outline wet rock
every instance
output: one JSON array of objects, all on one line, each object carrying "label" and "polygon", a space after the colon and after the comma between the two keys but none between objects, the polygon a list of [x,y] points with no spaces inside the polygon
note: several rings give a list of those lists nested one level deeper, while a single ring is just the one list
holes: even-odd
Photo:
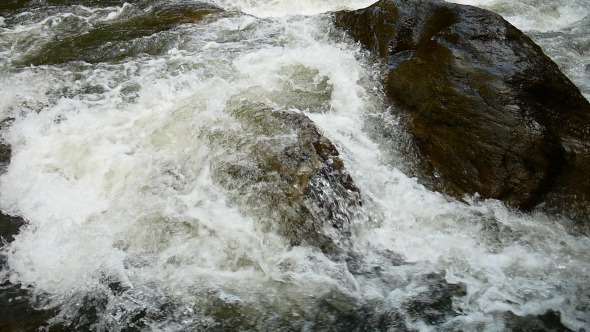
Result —
[{"label": "wet rock", "polygon": [[4,0],[0,2],[0,11],[5,11],[9,14],[11,13],[7,11],[44,7],[47,6],[63,6],[67,5],[71,6],[75,5],[88,6],[122,6],[125,2],[132,3],[140,2],[145,0],[72,0],[45,0],[41,1],[35,0]]},{"label": "wet rock", "polygon": [[388,61],[389,71],[384,80],[386,92],[397,107],[406,113],[408,128],[419,150],[421,169],[433,188],[460,198],[464,195],[478,193],[487,198],[501,199],[513,206],[529,209],[544,201],[544,207],[561,209],[564,205],[579,214],[579,220],[587,221],[590,190],[590,105],[577,88],[542,51],[533,41],[498,15],[482,9],[432,0],[420,1],[383,0],[367,8],[352,12],[337,12],[334,21],[368,48]]},{"label": "wet rock", "polygon": [[0,4],[0,11],[13,10],[19,9],[24,7],[31,1],[29,0],[6,0],[1,3]]},{"label": "wet rock", "polygon": [[570,332],[571,330],[564,326],[561,322],[560,313],[550,310],[542,315],[535,316],[535,315],[518,316],[510,312],[505,314],[506,328],[508,331],[519,332],[532,331],[539,332]]},{"label": "wet rock", "polygon": [[467,295],[465,284],[450,284],[446,282],[444,274],[440,273],[431,273],[421,277],[420,284],[428,285],[425,291],[418,294],[414,297],[404,303],[403,307],[410,317],[416,319],[418,317],[430,325],[436,325],[441,324],[451,318],[460,314],[453,309],[453,298]]},{"label": "wet rock", "polygon": [[[23,219],[19,217],[11,216],[5,214],[0,211],[0,241],[8,243],[12,242],[19,231],[21,226],[25,223]],[[0,262],[2,262],[2,258],[0,256]]]},{"label": "wet rock", "polygon": [[[400,288],[406,290],[408,294],[412,294],[396,305],[388,305],[375,309],[374,305],[362,308],[355,312],[359,326],[358,330],[365,331],[416,331],[416,326],[428,327],[438,331],[455,317],[463,315],[460,311],[453,306],[454,299],[466,296],[466,284],[450,284],[445,280],[444,273],[428,273],[421,275],[415,275],[410,283]],[[463,330],[459,328],[452,331]]]},{"label": "wet rock", "polygon": [[231,114],[240,124],[240,130],[236,132],[225,131],[211,134],[209,138],[214,146],[221,147],[220,162],[214,170],[215,178],[227,189],[240,206],[254,215],[266,221],[269,228],[287,238],[293,246],[305,243],[316,246],[326,253],[338,253],[339,240],[345,241],[350,231],[350,222],[361,203],[360,192],[347,172],[337,149],[304,114],[297,112],[273,110],[263,105],[241,100],[229,106]]},{"label": "wet rock", "polygon": [[11,152],[10,146],[0,142],[0,174],[3,174],[8,166],[10,162]]},{"label": "wet rock", "polygon": [[[30,295],[27,289],[23,289],[20,285],[16,285],[6,282],[0,285],[0,331],[39,331],[46,327],[48,321],[55,312],[50,310],[38,310],[32,307],[29,301]],[[50,331],[62,331],[57,328]]]},{"label": "wet rock", "polygon": [[174,41],[167,38],[146,38],[155,34],[172,29],[180,24],[193,23],[202,20],[205,16],[223,11],[224,10],[210,3],[185,1],[170,3],[161,3],[142,9],[141,7],[135,15],[127,16],[110,21],[99,22],[89,27],[72,27],[74,34],[70,31],[64,31],[63,35],[56,36],[55,39],[34,52],[17,61],[21,65],[51,65],[64,63],[72,61],[84,61],[90,63],[98,63],[108,61],[119,61],[128,57],[144,54],[158,55],[167,51]]}]

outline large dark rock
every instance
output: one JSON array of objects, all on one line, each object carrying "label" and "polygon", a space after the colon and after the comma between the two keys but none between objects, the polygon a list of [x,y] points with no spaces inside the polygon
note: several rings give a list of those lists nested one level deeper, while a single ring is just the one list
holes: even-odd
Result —
[{"label": "large dark rock", "polygon": [[216,164],[213,168],[214,179],[227,189],[232,200],[244,211],[262,221],[269,229],[282,235],[293,245],[307,244],[315,246],[328,254],[339,254],[350,233],[350,222],[362,204],[360,192],[347,171],[336,147],[323,135],[309,118],[298,112],[274,110],[264,105],[245,100],[238,100],[230,103],[228,108],[232,118],[239,123],[239,130],[212,131],[207,137],[220,155],[215,158]]},{"label": "large dark rock", "polygon": [[383,0],[365,9],[335,13],[335,22],[372,51],[388,61],[389,71],[384,80],[386,92],[399,109],[407,113],[408,129],[413,136],[420,155],[422,169],[436,189],[458,197],[476,192],[487,198],[501,199],[514,206],[529,209],[544,201],[549,208],[567,205],[579,214],[577,219],[587,219],[590,187],[590,105],[577,88],[542,51],[533,41],[497,14],[478,8],[439,1]]}]

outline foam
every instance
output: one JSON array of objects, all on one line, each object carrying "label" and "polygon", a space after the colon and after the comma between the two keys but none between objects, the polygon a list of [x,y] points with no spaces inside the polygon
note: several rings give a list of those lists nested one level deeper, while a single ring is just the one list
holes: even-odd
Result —
[{"label": "foam", "polygon": [[[3,116],[16,118],[3,135],[14,153],[6,173],[0,177],[0,209],[23,217],[27,224],[13,242],[2,249],[8,264],[1,278],[30,287],[36,295],[50,294],[44,306],[58,308],[66,321],[80,295],[104,296],[113,315],[113,328],[127,323],[132,311],[169,305],[179,314],[151,323],[160,330],[197,326],[194,320],[205,319],[204,308],[226,304],[255,307],[249,313],[273,309],[272,313],[303,315],[321,300],[339,298],[347,310],[358,303],[369,303],[379,310],[397,309],[429,286],[416,281],[425,274],[443,272],[448,283],[465,283],[468,296],[454,301],[464,314],[456,320],[468,327],[480,324],[486,329],[501,328],[494,315],[499,310],[521,314],[541,314],[550,309],[561,311],[563,323],[574,329],[589,323],[590,319],[580,308],[586,300],[578,295],[588,293],[590,261],[588,237],[571,237],[563,226],[543,215],[520,215],[497,201],[468,197],[462,202],[431,191],[396,167],[405,163],[401,150],[387,149],[367,125],[370,119],[385,119],[393,136],[403,140],[403,127],[392,116],[378,85],[382,72],[355,43],[335,32],[327,16],[257,19],[248,15],[226,14],[205,25],[186,26],[176,32],[183,35],[176,47],[160,57],[129,59],[122,63],[26,68],[2,78],[11,87],[1,90]],[[346,262],[328,257],[311,246],[290,246],[285,239],[265,228],[255,217],[244,214],[212,176],[218,157],[227,152],[204,139],[209,134],[240,130],[240,125],[227,114],[226,105],[234,98],[245,98],[280,109],[303,111],[337,147],[365,202],[362,216],[353,221],[351,249],[364,269],[379,267],[380,274],[352,272]],[[431,328],[421,321],[407,323],[425,330]],[[84,92],[86,86],[100,86],[99,92]],[[22,100],[36,100],[41,106],[31,107]],[[287,3],[268,3],[284,11]],[[60,92],[63,87],[73,92],[69,97]],[[128,87],[132,87],[133,98],[127,98]],[[121,293],[110,289],[117,283]],[[399,256],[395,262],[388,252]]]},{"label": "foam", "polygon": [[451,2],[475,6],[491,10],[500,14],[511,23],[521,30],[527,31],[531,30],[542,31],[546,31],[557,30],[568,27],[586,17],[590,9],[590,5],[584,1],[538,1],[530,0],[518,1],[492,0],[452,0]]},{"label": "foam", "polygon": [[342,1],[336,0],[308,0],[295,2],[284,0],[271,0],[239,1],[214,0],[214,3],[224,8],[241,11],[259,17],[279,17],[299,15],[312,15],[339,10],[353,10],[367,7],[374,3],[374,0],[353,1],[349,0]]}]

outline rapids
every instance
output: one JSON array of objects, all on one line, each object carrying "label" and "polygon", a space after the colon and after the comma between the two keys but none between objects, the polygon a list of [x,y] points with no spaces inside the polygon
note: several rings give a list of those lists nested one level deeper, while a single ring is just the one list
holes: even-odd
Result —
[{"label": "rapids", "polygon": [[[502,331],[527,326],[564,326],[575,331],[590,330],[590,238],[579,234],[568,221],[539,213],[525,214],[509,209],[500,202],[471,197],[458,201],[428,190],[405,172],[416,159],[402,125],[388,110],[379,82],[385,66],[331,24],[329,11],[366,7],[371,0],[310,0],[302,1],[212,0],[225,11],[165,26],[151,20],[159,8],[192,8],[189,0],[103,1],[49,0],[42,2],[11,1],[0,7],[0,116],[3,147],[10,148],[10,161],[0,178],[0,210],[14,218],[3,230],[0,312],[0,329],[50,329],[114,331],[183,331],[192,330],[239,331],[409,330],[428,331]],[[272,128],[255,129],[234,116],[236,105],[243,101],[307,116],[336,147],[365,202],[351,222],[345,257],[329,255],[308,244],[293,245],[273,228],[272,201],[257,208],[247,204],[257,193],[236,191],[227,183],[235,180],[224,172],[223,165],[252,165],[252,151],[263,140],[270,147],[292,145],[294,134]],[[495,10],[531,36],[590,98],[590,1],[475,0],[462,2]],[[97,31],[96,40],[83,37]],[[122,33],[136,28],[139,34]]]}]

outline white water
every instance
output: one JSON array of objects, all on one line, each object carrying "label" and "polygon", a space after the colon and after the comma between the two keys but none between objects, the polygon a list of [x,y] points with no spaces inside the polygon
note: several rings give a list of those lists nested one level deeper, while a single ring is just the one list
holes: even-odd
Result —
[{"label": "white water", "polygon": [[500,0],[454,0],[449,2],[471,5],[488,9],[497,12],[518,28],[525,31],[532,30],[546,31],[551,30],[555,30],[568,27],[577,22],[587,17],[590,9],[590,4],[585,0],[559,0],[553,1],[531,0],[514,1]]},{"label": "white water", "polygon": [[[311,319],[331,321],[320,314],[324,301],[346,313],[363,306],[379,314],[399,311],[406,327],[427,331],[436,329],[421,316],[410,313],[405,303],[428,292],[427,274],[440,272],[448,284],[466,284],[467,295],[455,297],[452,307],[462,315],[448,318],[443,326],[451,330],[503,330],[506,322],[501,313],[511,311],[519,316],[544,314],[548,310],[560,311],[562,323],[572,330],[590,329],[590,239],[573,236],[557,221],[540,214],[531,216],[514,213],[497,202],[466,198],[468,205],[429,191],[399,170],[407,162],[400,147],[391,149],[370,124],[377,118],[386,122],[388,131],[400,137],[392,142],[403,145],[403,131],[387,110],[378,84],[382,68],[353,42],[332,27],[328,16],[295,16],[369,4],[346,1],[268,2],[217,3],[243,11],[210,16],[205,21],[157,34],[163,38],[178,38],[163,55],[131,57],[121,62],[92,64],[74,63],[13,69],[10,62],[42,46],[44,40],[35,36],[64,33],[67,19],[91,25],[134,10],[133,5],[95,9],[76,7],[69,13],[27,13],[15,24],[8,18],[0,19],[0,109],[3,118],[15,118],[2,135],[13,151],[10,166],[0,180],[0,208],[6,213],[22,216],[27,222],[14,241],[3,248],[8,264],[1,278],[32,288],[38,307],[60,309],[55,321],[67,323],[89,296],[103,300],[105,313],[96,329],[119,330],[140,311],[148,312],[147,329],[177,331],[189,328],[219,329],[219,317],[210,312],[222,304],[249,317],[252,330],[288,329],[279,321],[288,320],[295,329],[319,329]],[[340,151],[347,169],[365,197],[364,209],[353,230],[351,252],[360,259],[357,271],[307,245],[292,247],[238,203],[213,175],[220,163],[236,158],[227,147],[246,143],[235,137],[250,135],[229,112],[231,101],[244,98],[276,108],[300,111],[308,115]],[[216,145],[206,138],[215,134],[226,138],[228,145]],[[551,30],[578,20],[560,17]],[[110,291],[110,283],[117,283],[123,291]],[[529,11],[513,15],[528,20]]]},{"label": "white water", "polygon": [[344,10],[353,10],[367,7],[374,3],[374,0],[304,0],[300,1],[262,0],[237,1],[225,0],[215,0],[212,2],[224,8],[236,10],[259,17],[282,17],[296,15],[313,15],[331,11]]}]

